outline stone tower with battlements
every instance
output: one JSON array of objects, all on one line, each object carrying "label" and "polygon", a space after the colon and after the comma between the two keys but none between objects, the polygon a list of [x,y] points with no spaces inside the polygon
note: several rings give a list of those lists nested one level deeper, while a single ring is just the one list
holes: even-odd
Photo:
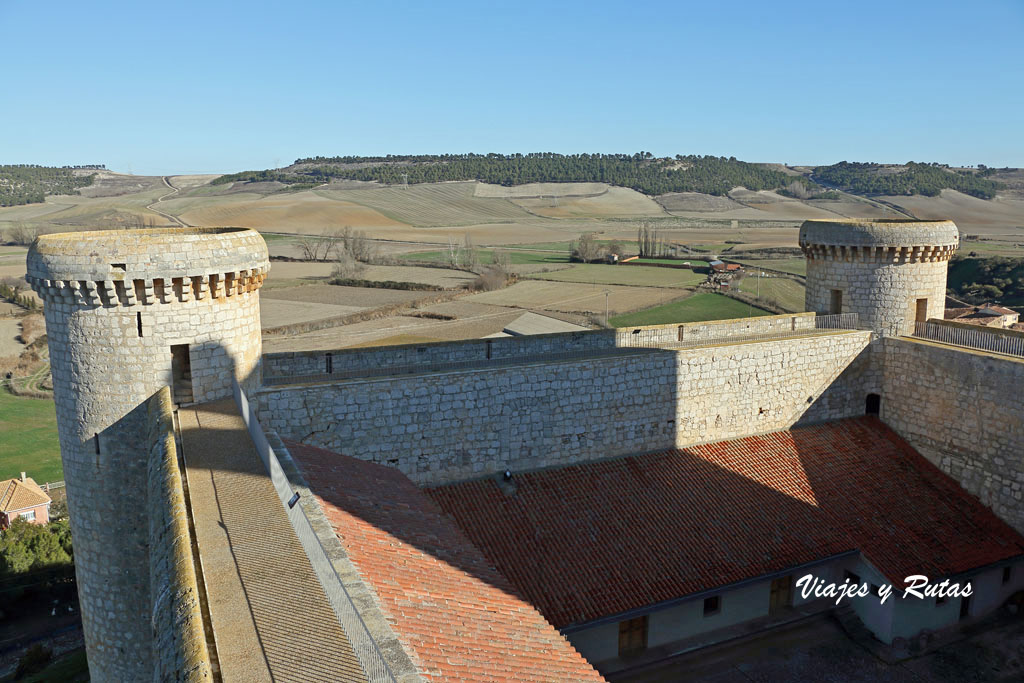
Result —
[{"label": "stone tower with battlements", "polygon": [[952,221],[883,220],[808,220],[800,228],[799,243],[807,259],[806,310],[821,314],[857,312],[860,325],[885,336],[912,334],[917,321],[944,317],[948,261],[959,245],[959,231]]},{"label": "stone tower with battlements", "polygon": [[161,386],[172,385],[176,403],[203,402],[231,395],[233,377],[247,388],[260,382],[261,333],[258,291],[269,269],[268,251],[262,237],[253,230],[228,228],[80,232],[41,236],[32,244],[27,261],[28,281],[45,302],[45,313],[62,457],[75,547],[75,562],[90,670],[93,680],[145,680],[152,676],[150,593],[148,567],[148,523],[145,505],[147,462],[146,423],[141,407]]}]

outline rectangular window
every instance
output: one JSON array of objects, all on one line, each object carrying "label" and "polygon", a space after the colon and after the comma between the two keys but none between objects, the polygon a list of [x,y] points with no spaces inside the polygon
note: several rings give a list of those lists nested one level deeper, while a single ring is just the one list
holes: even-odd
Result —
[{"label": "rectangular window", "polygon": [[1004,584],[1009,583],[1012,575],[1012,567],[1007,566],[1003,568],[1002,575],[1002,583]]},{"label": "rectangular window", "polygon": [[948,601],[946,597],[936,597],[936,601],[935,602],[936,606],[939,606],[944,604]]},{"label": "rectangular window", "polygon": [[924,322],[927,320],[928,298],[922,298],[916,300],[916,305],[915,322]]},{"label": "rectangular window", "polygon": [[619,623],[619,656],[630,656],[635,655],[643,651],[647,646],[648,624],[648,616],[643,616],[624,621]]},{"label": "rectangular window", "polygon": [[20,513],[20,517],[25,520],[31,522],[36,520],[36,514],[34,510],[32,511],[24,512]]},{"label": "rectangular window", "polygon": [[714,615],[719,613],[721,608],[721,596],[712,596],[704,600],[703,607],[703,616],[706,617]]},{"label": "rectangular window", "polygon": [[860,576],[848,570],[844,571],[844,578],[848,580],[851,585],[856,584],[860,584],[861,582]]},{"label": "rectangular window", "polygon": [[970,615],[970,596],[961,597],[960,607],[960,611],[959,616],[961,620],[967,619]]},{"label": "rectangular window", "polygon": [[838,314],[842,313],[842,290],[834,289],[831,292],[829,314]]},{"label": "rectangular window", "polygon": [[137,329],[138,337],[143,337],[143,324],[142,319],[141,312],[137,312]]}]

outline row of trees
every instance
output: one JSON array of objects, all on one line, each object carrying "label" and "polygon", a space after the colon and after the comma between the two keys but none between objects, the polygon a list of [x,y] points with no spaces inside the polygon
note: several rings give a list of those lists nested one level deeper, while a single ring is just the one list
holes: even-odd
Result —
[{"label": "row of trees", "polygon": [[1004,185],[972,171],[951,169],[941,164],[908,162],[903,169],[893,172],[892,168],[873,163],[844,162],[815,168],[811,178],[819,182],[836,186],[856,194],[915,195],[936,196],[944,189],[953,189],[982,199],[992,199]]},{"label": "row of trees", "polygon": [[601,182],[633,189],[649,195],[691,191],[723,196],[736,186],[759,190],[783,188],[792,182],[792,176],[763,166],[723,157],[678,155],[674,158],[654,158],[648,151],[631,154],[588,154],[566,155],[547,153],[503,155],[499,154],[429,155],[384,158],[378,157],[316,157],[298,160],[299,168],[289,171],[248,171],[219,177],[214,183],[276,181],[286,183],[326,182],[334,178],[378,182],[390,185],[473,180],[508,186],[537,182]]},{"label": "row of trees", "polygon": [[96,174],[83,176],[74,174],[72,169],[67,167],[59,168],[28,165],[0,165],[0,206],[12,206],[43,202],[46,196],[57,194],[79,194],[78,188],[92,185]]}]

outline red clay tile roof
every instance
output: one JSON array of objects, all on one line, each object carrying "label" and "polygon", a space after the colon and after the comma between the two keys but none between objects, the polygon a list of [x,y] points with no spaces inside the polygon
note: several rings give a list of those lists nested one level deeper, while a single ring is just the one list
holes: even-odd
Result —
[{"label": "red clay tile roof", "polygon": [[947,576],[1024,553],[1024,539],[875,418],[860,418],[685,449],[516,475],[517,493],[507,497],[493,480],[472,481],[430,489],[429,493],[495,565],[557,627],[578,624],[821,559],[856,547],[897,586],[909,575]]},{"label": "red clay tile roof", "polygon": [[433,501],[397,470],[293,442],[286,442],[350,558],[377,597],[392,626],[425,679],[441,681],[602,681],[602,677],[535,608],[517,596],[512,584],[495,569]]}]

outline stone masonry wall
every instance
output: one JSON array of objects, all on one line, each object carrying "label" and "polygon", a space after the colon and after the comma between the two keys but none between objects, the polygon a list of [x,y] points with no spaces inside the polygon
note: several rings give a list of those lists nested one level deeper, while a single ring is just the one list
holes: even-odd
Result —
[{"label": "stone masonry wall", "polygon": [[810,257],[807,262],[806,309],[824,314],[830,312],[831,292],[839,289],[842,293],[842,312],[857,312],[861,326],[885,334],[908,334],[912,332],[916,314],[916,301],[921,298],[927,299],[927,318],[942,318],[944,313],[947,272],[947,261],[916,263],[890,263],[870,261],[838,261]]},{"label": "stone masonry wall", "polygon": [[564,333],[381,347],[377,348],[303,352],[283,352],[264,355],[263,371],[267,378],[305,376],[326,374],[328,353],[333,374],[393,367],[509,359],[556,354],[569,354],[643,345],[667,345],[677,342],[689,342],[723,335],[758,334],[815,329],[814,314],[795,314],[668,325],[641,326],[614,330],[598,330],[575,333]]},{"label": "stone masonry wall", "polygon": [[1018,397],[1024,382],[1024,359],[901,338],[883,339],[885,375],[881,417],[915,448],[1016,529],[1024,533],[1024,403]]},{"label": "stone masonry wall", "polygon": [[258,295],[268,264],[265,245],[257,232],[240,230],[159,230],[90,232],[41,236],[30,248],[27,263],[29,284],[43,298],[61,451],[75,551],[76,571],[90,673],[94,681],[151,679],[154,661],[150,607],[149,522],[146,507],[135,502],[147,489],[149,444],[145,401],[171,382],[171,345],[190,344],[193,396],[200,401],[231,395],[231,375],[248,385],[258,383],[261,346]]},{"label": "stone masonry wall", "polygon": [[395,467],[420,484],[439,484],[502,471],[532,469],[655,450],[785,428],[800,420],[829,419],[861,413],[844,413],[846,406],[815,403],[869,344],[870,332],[844,331],[831,334],[676,350],[652,349],[646,353],[427,374],[265,389],[257,395],[262,423],[282,436]]},{"label": "stone masonry wall", "polygon": [[173,430],[173,405],[169,387],[164,387],[146,402],[146,414],[150,447],[148,466],[149,571],[154,683],[164,681],[199,682],[212,680],[211,666],[201,615],[200,598],[190,537],[185,498]]}]

